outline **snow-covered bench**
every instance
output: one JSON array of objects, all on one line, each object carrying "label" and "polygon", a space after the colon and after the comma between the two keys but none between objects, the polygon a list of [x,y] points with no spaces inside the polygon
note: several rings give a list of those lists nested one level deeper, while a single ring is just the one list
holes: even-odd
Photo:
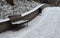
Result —
[{"label": "snow-covered bench", "polygon": [[[39,5],[30,11],[27,12],[20,15],[23,17],[33,12],[45,4],[40,4],[42,5]],[[4,19],[0,19],[0,23],[6,22],[10,20],[11,19],[8,18]]]},{"label": "snow-covered bench", "polygon": [[[40,4],[42,5],[39,5],[35,8],[30,11],[27,12],[23,14],[21,14],[21,17],[23,17],[32,13],[38,9],[45,4]],[[30,20],[22,20],[14,22],[11,24],[20,24],[28,21]],[[27,17],[27,19],[28,19],[28,18]]]}]

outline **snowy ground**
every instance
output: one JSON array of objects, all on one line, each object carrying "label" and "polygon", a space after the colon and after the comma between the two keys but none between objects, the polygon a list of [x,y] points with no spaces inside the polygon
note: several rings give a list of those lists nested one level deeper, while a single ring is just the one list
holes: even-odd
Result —
[{"label": "snowy ground", "polygon": [[28,23],[29,26],[18,31],[8,31],[0,34],[0,38],[60,38],[60,7],[48,7],[43,10],[41,15],[39,15],[34,19]]}]

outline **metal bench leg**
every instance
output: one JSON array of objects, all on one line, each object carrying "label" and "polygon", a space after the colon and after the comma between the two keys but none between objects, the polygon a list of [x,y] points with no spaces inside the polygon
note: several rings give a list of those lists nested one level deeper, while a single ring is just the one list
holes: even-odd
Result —
[{"label": "metal bench leg", "polygon": [[28,26],[28,22],[27,22],[23,25]]}]

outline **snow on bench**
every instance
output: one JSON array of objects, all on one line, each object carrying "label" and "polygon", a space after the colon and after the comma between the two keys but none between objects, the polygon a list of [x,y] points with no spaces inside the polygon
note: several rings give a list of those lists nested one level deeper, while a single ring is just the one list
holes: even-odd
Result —
[{"label": "snow on bench", "polygon": [[0,23],[9,21],[11,19],[7,18],[5,19],[0,19]]},{"label": "snow on bench", "polygon": [[41,4],[39,5],[30,11],[29,11],[25,13],[21,14],[21,16],[25,16],[33,12],[44,5],[45,4]]},{"label": "snow on bench", "polygon": [[29,21],[27,20],[22,20],[14,22],[11,24],[19,24]]}]

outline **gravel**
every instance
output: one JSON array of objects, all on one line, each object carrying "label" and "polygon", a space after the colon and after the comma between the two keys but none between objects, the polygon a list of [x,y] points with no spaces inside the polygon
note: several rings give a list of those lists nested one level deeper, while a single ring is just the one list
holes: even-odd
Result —
[{"label": "gravel", "polygon": [[8,4],[7,3],[5,0],[1,1],[3,0],[0,0],[0,19],[4,19],[9,17],[7,16],[15,15],[16,14],[17,15],[22,14],[31,10],[37,6],[41,4],[38,3],[33,1],[31,2],[30,2],[26,0],[27,1],[21,0],[14,0],[14,4],[16,5],[12,6]]}]

